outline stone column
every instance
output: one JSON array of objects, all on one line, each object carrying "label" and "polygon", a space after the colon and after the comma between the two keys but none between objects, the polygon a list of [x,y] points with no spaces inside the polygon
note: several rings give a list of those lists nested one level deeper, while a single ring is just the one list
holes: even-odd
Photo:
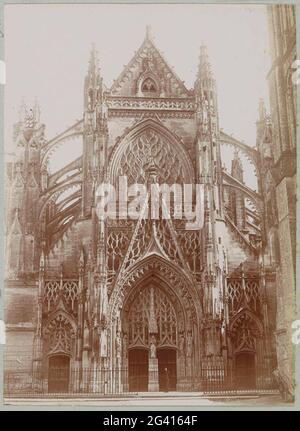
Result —
[{"label": "stone column", "polygon": [[177,356],[177,390],[180,391],[184,391],[186,388],[186,384],[185,380],[186,374],[186,365],[185,361],[186,357],[185,352],[185,335],[183,331],[179,334],[179,340]]},{"label": "stone column", "polygon": [[43,376],[42,375],[43,345],[42,332],[42,312],[43,304],[44,286],[45,282],[44,278],[45,272],[45,259],[43,251],[42,251],[40,259],[39,278],[38,292],[37,311],[37,325],[33,345],[33,381],[34,389],[38,391],[42,389],[41,385]]},{"label": "stone column", "polygon": [[115,376],[116,384],[115,391],[116,393],[120,393],[122,392],[121,373],[121,358],[122,360],[121,352],[122,354],[121,337],[120,324],[118,322],[115,343],[115,347],[116,365]]},{"label": "stone column", "polygon": [[158,365],[158,361],[156,353],[156,337],[152,333],[151,337],[149,353],[149,370],[148,387],[148,391],[151,392],[159,391],[159,380]]},{"label": "stone column", "polygon": [[158,361],[156,351],[156,335],[158,332],[157,323],[155,314],[154,303],[154,289],[155,288],[151,287],[150,292],[150,299],[149,322],[149,336],[150,340],[149,359],[148,383],[148,391],[150,392],[159,391],[159,382],[158,365]]},{"label": "stone column", "polygon": [[84,266],[84,254],[82,249],[80,254],[79,265],[78,293],[78,323],[77,327],[76,348],[76,355],[75,368],[73,372],[75,373],[75,391],[77,392],[81,390],[82,382],[82,362],[83,340],[84,304],[83,288]]},{"label": "stone column", "polygon": [[187,384],[189,389],[193,389],[191,387],[193,380],[192,375],[193,377],[193,365],[192,361],[193,351],[193,339],[192,332],[188,331],[186,339],[186,374]]}]

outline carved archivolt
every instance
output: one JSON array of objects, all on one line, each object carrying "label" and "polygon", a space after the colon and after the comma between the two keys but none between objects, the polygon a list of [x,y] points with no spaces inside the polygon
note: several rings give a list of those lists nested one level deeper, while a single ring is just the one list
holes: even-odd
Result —
[{"label": "carved archivolt", "polygon": [[151,256],[133,266],[132,270],[123,274],[117,282],[112,292],[109,303],[110,315],[110,319],[114,321],[114,316],[118,315],[124,304],[124,300],[128,295],[131,290],[148,277],[157,277],[167,284],[169,289],[170,295],[175,295],[178,299],[185,313],[187,320],[187,324],[191,326],[195,323],[196,325],[200,320],[200,311],[199,306],[200,302],[198,293],[194,285],[191,284],[182,271],[176,268],[172,264],[157,256]]}]

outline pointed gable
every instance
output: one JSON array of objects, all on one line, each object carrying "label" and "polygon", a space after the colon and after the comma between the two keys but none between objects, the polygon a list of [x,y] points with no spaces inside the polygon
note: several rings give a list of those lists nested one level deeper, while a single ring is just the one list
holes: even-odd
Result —
[{"label": "pointed gable", "polygon": [[143,43],[132,59],[119,76],[114,82],[110,90],[110,96],[137,97],[187,97],[192,96],[183,83],[168,64],[155,46],[148,32]]}]

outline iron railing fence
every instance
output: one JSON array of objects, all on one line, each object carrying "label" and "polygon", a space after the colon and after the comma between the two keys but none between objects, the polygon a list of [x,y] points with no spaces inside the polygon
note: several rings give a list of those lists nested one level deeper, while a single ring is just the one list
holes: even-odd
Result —
[{"label": "iron railing fence", "polygon": [[[128,369],[107,369],[90,368],[73,370],[53,369],[46,375],[29,372],[4,372],[4,396],[8,398],[19,397],[101,397],[136,396],[141,392],[148,392],[149,375],[130,373]],[[223,366],[207,366],[201,370],[200,375],[186,376],[176,383],[173,375],[166,383],[164,375],[151,371],[150,379],[157,382],[159,391],[168,392],[176,391],[187,392],[199,392],[205,395],[214,394],[227,394],[258,393],[277,390],[276,382],[271,373],[264,370],[258,370],[254,376],[248,375],[246,369],[244,374],[235,375]]]},{"label": "iron railing fence", "polygon": [[227,367],[216,365],[214,365],[202,368],[199,379],[201,391],[207,394],[213,394],[224,393],[231,394],[250,393],[257,393],[269,391],[277,391],[278,386],[275,378],[270,370],[265,367],[257,367],[254,373],[247,369],[248,368],[240,369],[238,373]]}]

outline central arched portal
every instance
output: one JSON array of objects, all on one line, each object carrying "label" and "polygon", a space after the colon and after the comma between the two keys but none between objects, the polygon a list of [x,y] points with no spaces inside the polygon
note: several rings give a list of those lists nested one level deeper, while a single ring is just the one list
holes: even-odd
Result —
[{"label": "central arched portal", "polygon": [[128,371],[128,383],[129,391],[171,391],[180,390],[186,383],[185,379],[193,367],[192,347],[189,341],[195,334],[191,325],[187,325],[187,319],[183,306],[171,287],[164,281],[153,275],[133,287],[125,300],[122,315],[122,324],[123,340],[123,365]]},{"label": "central arched portal", "polygon": [[131,296],[132,300],[127,301],[128,305],[127,312],[124,319],[123,326],[127,335],[128,363],[128,382],[130,391],[155,391],[176,390],[176,379],[177,373],[176,366],[176,362],[178,338],[178,317],[176,312],[176,308],[167,292],[156,283],[146,283],[136,289]]}]

